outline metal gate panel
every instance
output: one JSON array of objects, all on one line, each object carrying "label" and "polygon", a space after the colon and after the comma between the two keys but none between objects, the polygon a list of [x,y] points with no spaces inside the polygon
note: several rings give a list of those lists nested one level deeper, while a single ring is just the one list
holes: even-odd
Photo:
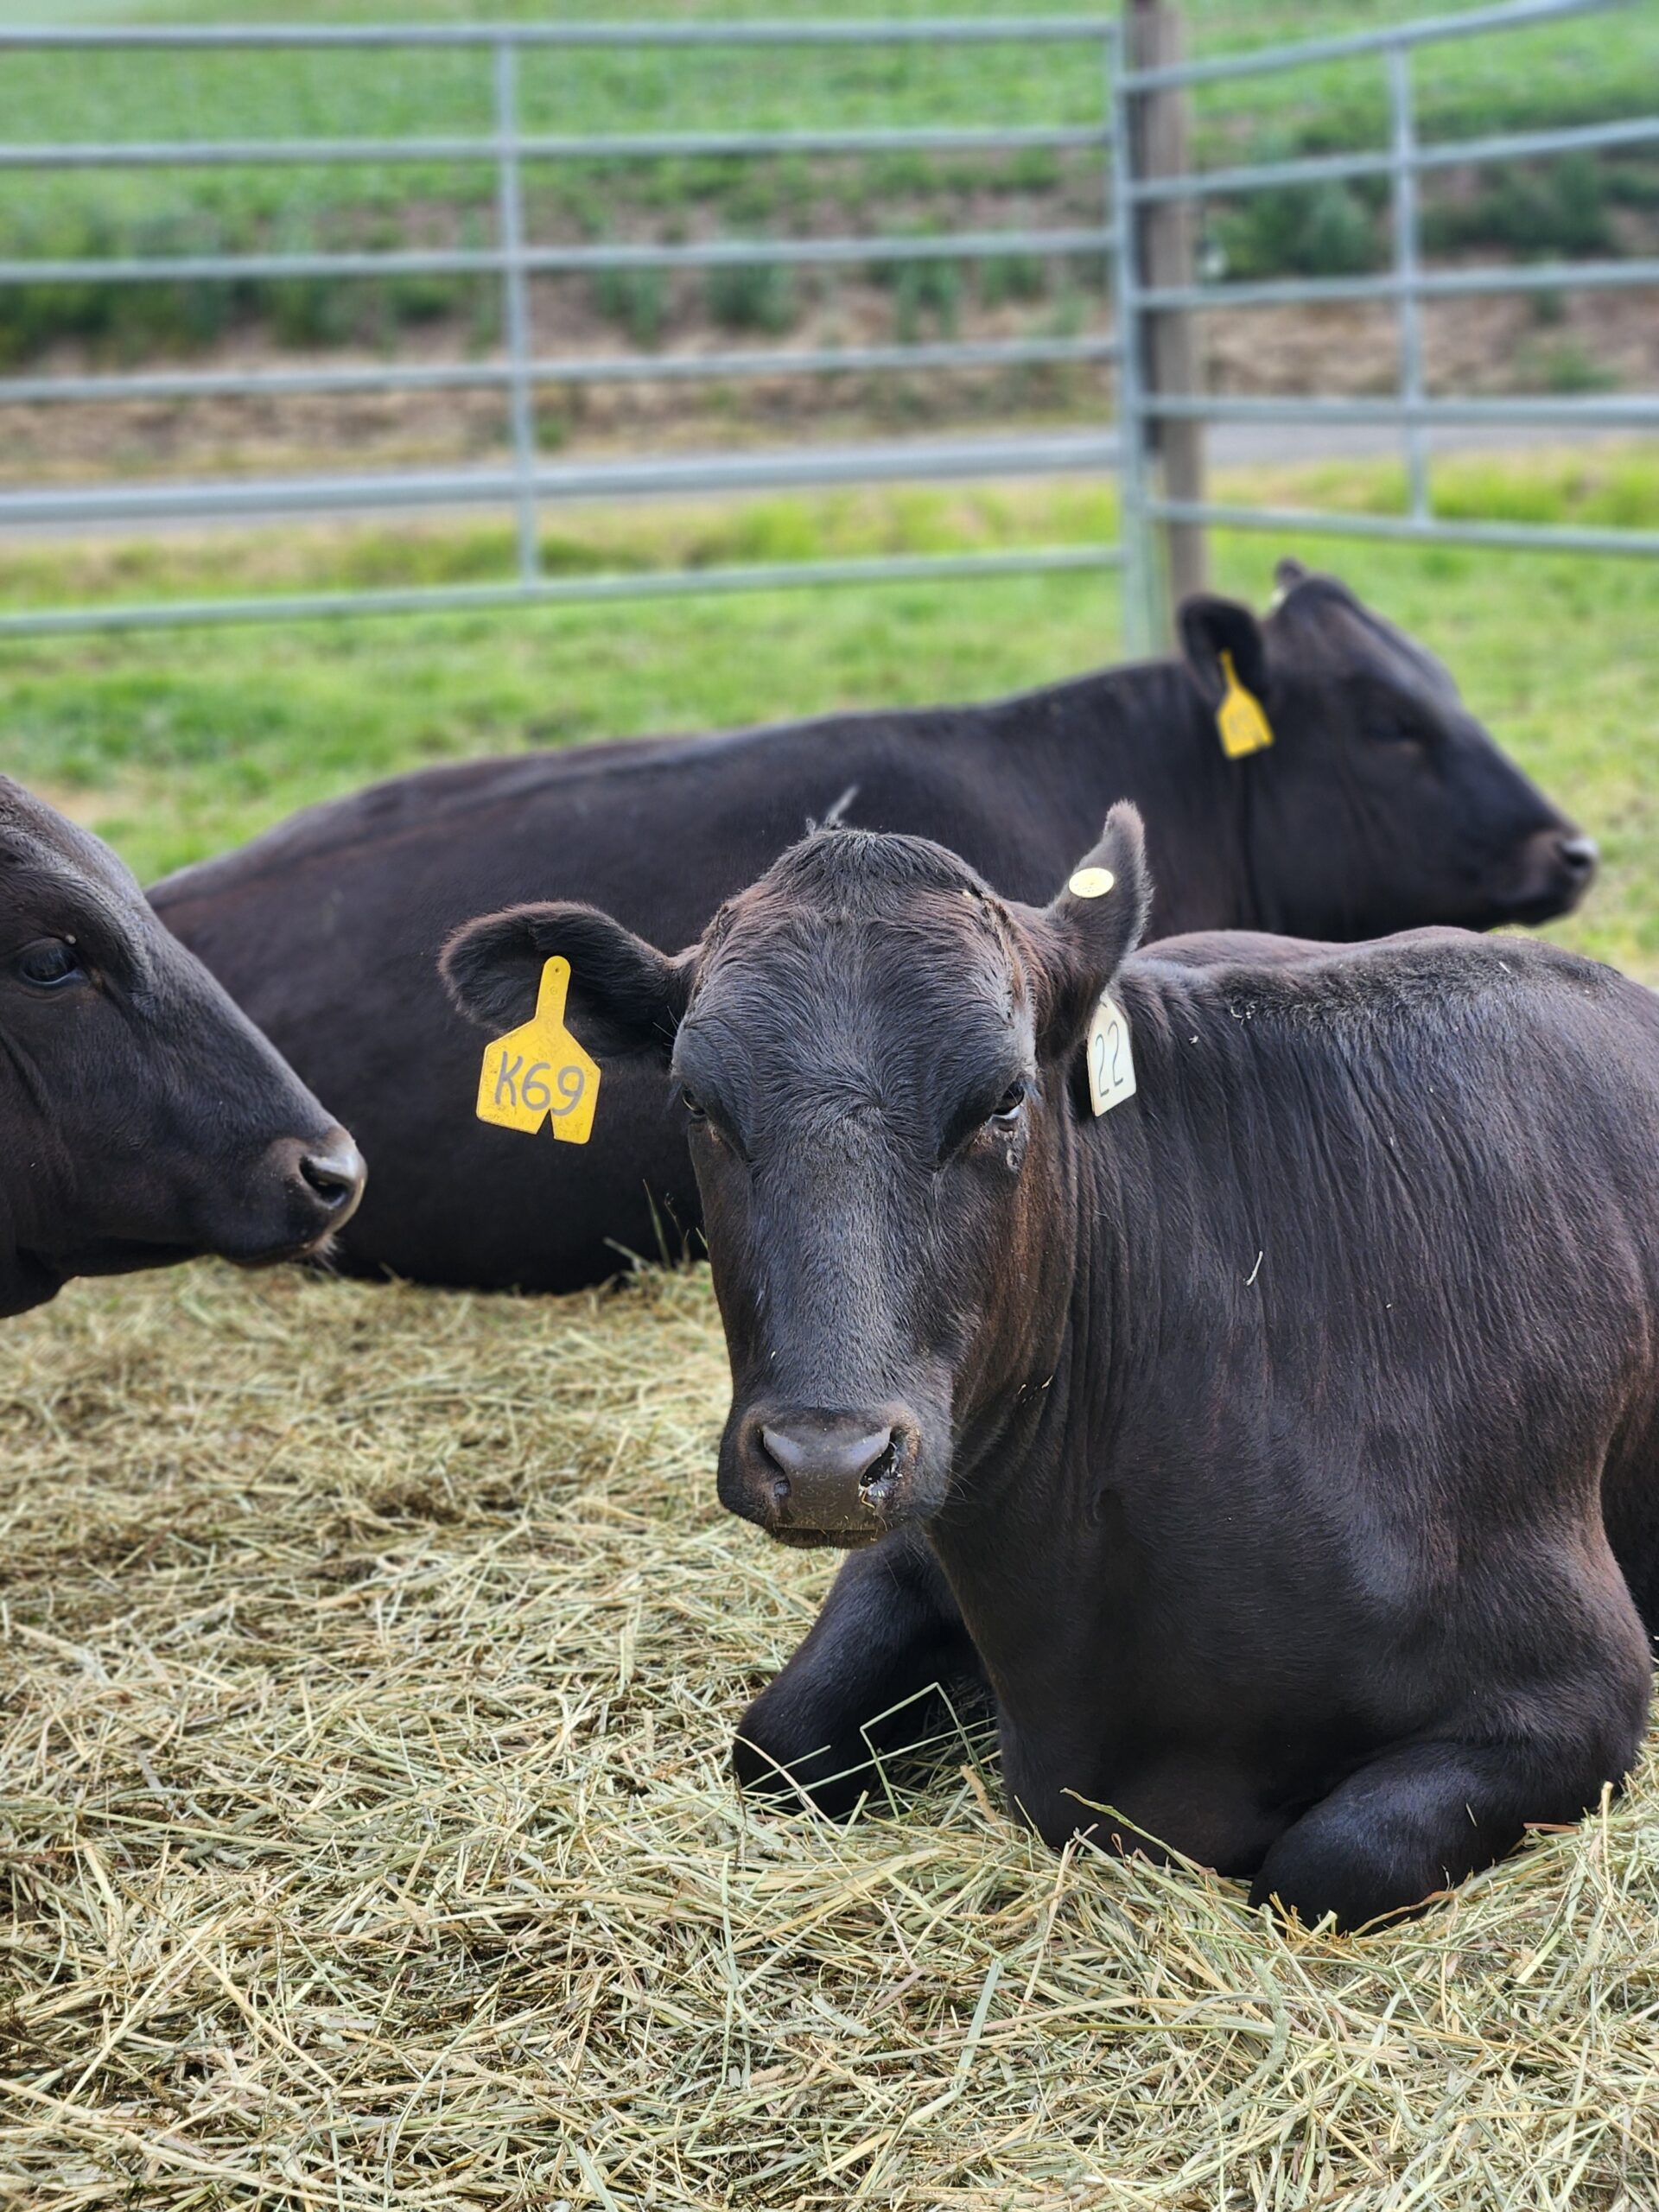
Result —
[{"label": "metal gate panel", "polygon": [[1126,176],[1123,188],[1131,207],[1365,176],[1390,180],[1395,257],[1387,274],[1198,284],[1154,289],[1137,285],[1133,256],[1126,261],[1128,327],[1157,313],[1221,313],[1284,304],[1388,300],[1396,307],[1396,389],[1389,397],[1219,397],[1149,394],[1126,381],[1121,425],[1125,439],[1144,448],[1160,420],[1284,423],[1287,458],[1294,458],[1294,428],[1319,423],[1395,424],[1399,428],[1409,486],[1406,512],[1385,516],[1165,498],[1147,490],[1139,507],[1151,524],[1233,528],[1584,554],[1659,555],[1659,531],[1455,520],[1433,512],[1427,431],[1434,427],[1548,427],[1568,432],[1659,429],[1659,397],[1428,397],[1424,387],[1421,306],[1438,299],[1535,292],[1659,288],[1659,258],[1557,261],[1429,270],[1422,267],[1418,179],[1435,169],[1659,143],[1659,112],[1595,124],[1423,143],[1417,137],[1411,63],[1417,51],[1453,40],[1494,35],[1630,7],[1633,0],[1507,0],[1509,3],[1365,32],[1119,75],[1119,107],[1151,92],[1222,83],[1332,61],[1377,58],[1386,68],[1390,134],[1387,149],[1301,158],[1154,179]]},{"label": "metal gate panel", "polygon": [[[1115,568],[1125,558],[1116,542],[951,556],[897,556],[570,577],[542,574],[537,535],[544,501],[823,485],[1117,472],[1122,446],[1113,431],[902,442],[609,463],[544,464],[537,455],[533,399],[544,386],[1119,361],[1118,335],[1047,338],[558,360],[533,353],[526,285],[537,274],[981,260],[1011,254],[1122,256],[1126,213],[1106,188],[1119,31],[1112,19],[1046,17],[661,23],[546,23],[0,29],[0,51],[201,50],[219,52],[437,48],[478,53],[490,62],[494,129],[489,135],[0,144],[0,172],[454,161],[494,167],[496,235],[493,246],[423,251],[220,253],[0,262],[0,288],[48,282],[109,284],[480,273],[499,281],[504,343],[496,359],[474,363],[0,378],[0,404],[496,389],[507,400],[510,458],[504,467],[98,486],[0,493],[0,526],[286,517],[461,505],[499,507],[516,520],[517,574],[499,583],[32,610],[0,614],[0,634],[663,595],[786,586]],[[526,131],[520,127],[517,60],[526,48],[929,47],[1013,42],[1090,46],[1101,58],[1102,113],[1093,124],[636,132],[578,137]],[[709,156],[1022,149],[1098,149],[1103,212],[1098,225],[928,235],[717,240],[688,245],[537,245],[526,235],[523,176],[525,163]]]},{"label": "metal gate panel", "polygon": [[[1421,308],[1440,298],[1659,286],[1659,259],[1578,260],[1427,270],[1422,264],[1419,180],[1437,169],[1659,143],[1659,114],[1423,143],[1417,132],[1411,61],[1421,48],[1611,11],[1634,0],[1510,0],[1458,15],[1159,68],[1126,68],[1119,24],[1099,16],[654,23],[545,23],[0,29],[0,51],[447,49],[488,60],[494,130],[467,135],[0,144],[0,172],[450,161],[493,168],[497,232],[493,246],[417,251],[184,255],[0,262],[0,287],[48,281],[111,283],[472,273],[499,283],[504,343],[496,357],[471,362],[0,377],[0,404],[493,389],[506,401],[510,454],[500,467],[103,486],[0,493],[0,525],[303,517],[454,505],[498,508],[516,521],[517,572],[499,583],[43,610],[0,614],[0,633],[633,597],[797,585],[1122,567],[1127,637],[1137,650],[1161,642],[1169,627],[1163,535],[1212,526],[1591,553],[1659,553],[1659,531],[1450,520],[1433,511],[1428,432],[1446,426],[1646,430],[1659,428],[1659,397],[1431,397],[1424,387]],[[1009,253],[1100,254],[1109,262],[1114,315],[1110,334],[571,359],[538,356],[532,348],[526,285],[537,275],[606,270],[982,260]],[[687,245],[537,245],[525,233],[523,172],[529,162],[801,153],[984,151],[1026,147],[1100,152],[1102,218],[1097,225],[889,237],[734,239]],[[1084,46],[1100,57],[1101,114],[1093,124],[550,134],[520,127],[517,60],[527,48],[934,47],[1012,42]],[[1036,474],[1116,474],[1122,522],[1117,543],[557,578],[541,573],[537,531],[547,501]],[[609,463],[544,463],[535,447],[534,396],[558,386],[1065,364],[1114,365],[1117,421],[1096,431],[931,439]],[[1138,269],[1136,221],[1158,203],[1369,177],[1390,181],[1395,250],[1390,269],[1365,276],[1148,286]],[[1394,303],[1398,340],[1396,388],[1386,397],[1217,398],[1149,389],[1146,334],[1154,317],[1363,300]],[[1171,176],[1135,174],[1135,104],[1168,92],[1370,57],[1387,71],[1388,145]],[[1409,484],[1405,512],[1359,514],[1164,497],[1156,475],[1159,424],[1176,421],[1397,425]]]}]

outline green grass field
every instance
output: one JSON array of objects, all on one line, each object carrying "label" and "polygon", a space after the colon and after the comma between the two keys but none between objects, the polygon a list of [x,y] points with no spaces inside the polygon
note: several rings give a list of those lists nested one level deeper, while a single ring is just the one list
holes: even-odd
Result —
[{"label": "green grass field", "polygon": [[[423,620],[383,618],[308,626],[0,643],[0,721],[7,766],[109,836],[145,879],[240,841],[301,805],[413,766],[476,753],[762,721],[839,707],[977,697],[1050,680],[1110,660],[1119,651],[1116,587],[1109,577],[926,584]],[[1217,585],[1262,604],[1281,550],[1326,565],[1448,659],[1471,704],[1512,753],[1604,842],[1607,865],[1592,901],[1560,933],[1573,942],[1659,981],[1659,564],[1370,545],[1236,535],[1216,543]],[[550,565],[562,571],[1102,539],[1116,527],[1109,491],[1064,484],[999,491],[904,491],[550,518]],[[502,530],[437,527],[55,547],[0,561],[0,603],[463,579],[503,573],[509,549]],[[1659,460],[1649,447],[1573,454],[1472,457],[1436,466],[1444,511],[1659,527]],[[1385,466],[1333,465],[1259,473],[1230,486],[1255,497],[1382,511],[1397,503],[1397,474]]]},{"label": "green grass field", "polygon": [[[597,51],[525,57],[525,112],[544,127],[582,130],[639,127],[639,119],[803,127],[815,122],[1084,120],[1099,112],[1098,60],[1090,48],[1017,41],[1009,46],[909,48],[854,46],[745,55],[739,67],[716,50]],[[48,137],[71,115],[81,135],[131,135],[137,91],[145,93],[144,136],[219,134],[476,129],[488,120],[487,68],[412,52],[395,58],[200,55],[183,64],[118,55],[10,60],[0,109],[10,137]],[[1424,116],[1449,126],[1535,114],[1637,112],[1647,89],[1642,72],[1659,56],[1659,29],[1643,8],[1628,7],[1493,39],[1446,41],[1423,73]],[[1202,57],[1470,10],[1478,0],[1429,7],[1414,0],[1186,1],[1189,48]],[[379,0],[288,0],[282,22],[664,21],[660,0],[409,0],[394,10]],[[1265,79],[1242,98],[1281,130],[1335,93],[1344,118],[1383,114],[1379,65],[1372,59]],[[251,24],[272,19],[268,0],[109,0],[65,16],[31,0],[4,0],[0,24],[50,21]],[[1116,16],[1110,5],[1057,9],[1045,0],[896,0],[858,11],[875,17]],[[670,19],[789,17],[771,0],[685,0]],[[1238,107],[1242,88],[1199,97],[1206,114]]]}]

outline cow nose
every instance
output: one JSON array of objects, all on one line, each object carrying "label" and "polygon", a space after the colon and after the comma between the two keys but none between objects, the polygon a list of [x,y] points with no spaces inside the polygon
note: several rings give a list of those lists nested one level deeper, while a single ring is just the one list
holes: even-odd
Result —
[{"label": "cow nose", "polygon": [[354,1143],[343,1129],[338,1129],[321,1145],[305,1150],[298,1161],[299,1175],[330,1216],[343,1221],[354,1210],[364,1188],[366,1167]]},{"label": "cow nose", "polygon": [[787,1525],[829,1531],[870,1529],[898,1484],[903,1440],[890,1421],[874,1414],[810,1412],[768,1421],[761,1427],[760,1441],[769,1468],[770,1497],[779,1521]]},{"label": "cow nose", "polygon": [[1599,866],[1600,849],[1592,838],[1580,834],[1561,838],[1559,847],[1559,857],[1575,882],[1581,886],[1588,882]]}]

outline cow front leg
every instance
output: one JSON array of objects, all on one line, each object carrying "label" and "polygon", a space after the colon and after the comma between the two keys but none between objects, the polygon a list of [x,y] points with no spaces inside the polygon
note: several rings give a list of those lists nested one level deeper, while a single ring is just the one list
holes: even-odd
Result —
[{"label": "cow front leg", "polygon": [[980,1663],[944,1577],[923,1535],[903,1529],[847,1558],[812,1628],[779,1675],[746,1711],[734,1750],[734,1771],[744,1793],[784,1800],[806,1799],[830,1818],[845,1818],[878,1782],[875,1759],[925,1742],[944,1721],[944,1700],[931,1691],[983,1682]]},{"label": "cow front leg", "polygon": [[1599,1801],[1603,1783],[1620,1780],[1636,1752],[1634,1742],[1586,1757],[1582,1744],[1570,1755],[1522,1743],[1497,1746],[1440,1740],[1397,1747],[1362,1768],[1281,1834],[1268,1853],[1251,1885],[1250,1902],[1295,1912],[1308,1928],[1331,1914],[1343,1932],[1411,1912],[1512,1849],[1529,1822],[1573,1822]]}]

